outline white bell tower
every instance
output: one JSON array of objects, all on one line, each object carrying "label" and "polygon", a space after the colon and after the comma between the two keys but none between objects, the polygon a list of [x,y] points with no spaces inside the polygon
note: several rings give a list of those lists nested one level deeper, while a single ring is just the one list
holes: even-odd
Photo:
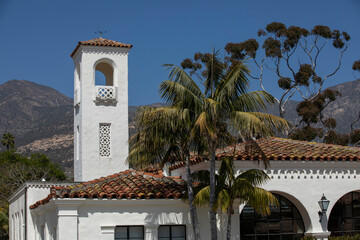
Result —
[{"label": "white bell tower", "polygon": [[[74,80],[74,181],[87,181],[109,175],[127,169],[126,159],[128,154],[128,53],[133,46],[131,45],[101,38],[79,42],[77,46],[71,55],[75,64]],[[103,74],[103,82],[98,84],[97,71]]]}]

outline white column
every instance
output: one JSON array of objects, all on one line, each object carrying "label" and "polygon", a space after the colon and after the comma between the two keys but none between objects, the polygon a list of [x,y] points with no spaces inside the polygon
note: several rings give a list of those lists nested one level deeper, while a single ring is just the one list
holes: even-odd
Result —
[{"label": "white column", "polygon": [[[192,224],[186,224],[186,239],[194,239],[194,233]],[[198,226],[201,232],[201,225],[199,222]]]},{"label": "white column", "polygon": [[148,240],[157,240],[158,238],[158,225],[145,225],[145,238],[143,239]]},{"label": "white column", "polygon": [[102,240],[114,240],[115,232],[115,226],[101,226],[101,228]]},{"label": "white column", "polygon": [[67,240],[71,239],[76,240],[78,239],[78,214],[77,205],[63,205],[58,207],[58,227],[57,232],[58,236],[57,240]]},{"label": "white column", "polygon": [[240,216],[239,212],[235,212],[232,216],[231,222],[232,220],[231,227],[231,239],[240,239]]}]

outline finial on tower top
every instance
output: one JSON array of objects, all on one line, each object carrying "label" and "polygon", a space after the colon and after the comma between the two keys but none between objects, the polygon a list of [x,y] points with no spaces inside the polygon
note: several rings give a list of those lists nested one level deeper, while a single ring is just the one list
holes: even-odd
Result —
[{"label": "finial on tower top", "polygon": [[101,36],[103,35],[107,33],[106,29],[105,31],[99,31],[101,30],[95,32],[93,33],[98,33],[100,36],[99,38],[103,37]]}]

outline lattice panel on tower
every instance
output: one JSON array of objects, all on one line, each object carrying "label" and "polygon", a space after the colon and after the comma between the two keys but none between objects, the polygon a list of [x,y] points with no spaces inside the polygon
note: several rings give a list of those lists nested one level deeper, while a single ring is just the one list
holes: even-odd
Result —
[{"label": "lattice panel on tower", "polygon": [[107,123],[101,123],[99,127],[99,151],[100,157],[110,157],[111,150],[110,141],[110,133],[111,125]]},{"label": "lattice panel on tower", "polygon": [[116,101],[117,91],[117,87],[111,86],[96,86],[96,100],[99,101]]}]

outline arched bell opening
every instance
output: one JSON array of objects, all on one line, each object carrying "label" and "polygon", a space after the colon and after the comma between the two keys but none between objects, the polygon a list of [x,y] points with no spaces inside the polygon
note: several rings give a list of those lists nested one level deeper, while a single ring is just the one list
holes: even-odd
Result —
[{"label": "arched bell opening", "polygon": [[114,62],[109,59],[100,59],[94,64],[95,80],[96,98],[96,102],[97,104],[101,103],[101,104],[105,103],[107,104],[112,103],[112,104],[116,103],[117,99],[117,84],[114,83],[114,79],[116,79],[114,69],[116,69],[115,66]]},{"label": "arched bell opening", "polygon": [[271,215],[263,216],[255,212],[253,208],[249,205],[246,205],[243,209],[240,215],[240,228],[241,240],[245,239],[248,240],[277,240],[275,239],[284,240],[300,240],[304,235],[305,231],[305,227],[303,219],[297,207],[287,198],[279,194],[273,193],[279,202],[279,206],[271,205],[270,207]]},{"label": "arched bell opening", "polygon": [[95,85],[100,86],[113,86],[114,84],[114,69],[112,65],[106,62],[99,62],[95,67]]},{"label": "arched bell opening", "polygon": [[346,194],[339,199],[331,210],[328,223],[328,229],[331,233],[332,236],[350,235],[354,235],[358,233],[360,234],[360,192],[354,191]]}]

